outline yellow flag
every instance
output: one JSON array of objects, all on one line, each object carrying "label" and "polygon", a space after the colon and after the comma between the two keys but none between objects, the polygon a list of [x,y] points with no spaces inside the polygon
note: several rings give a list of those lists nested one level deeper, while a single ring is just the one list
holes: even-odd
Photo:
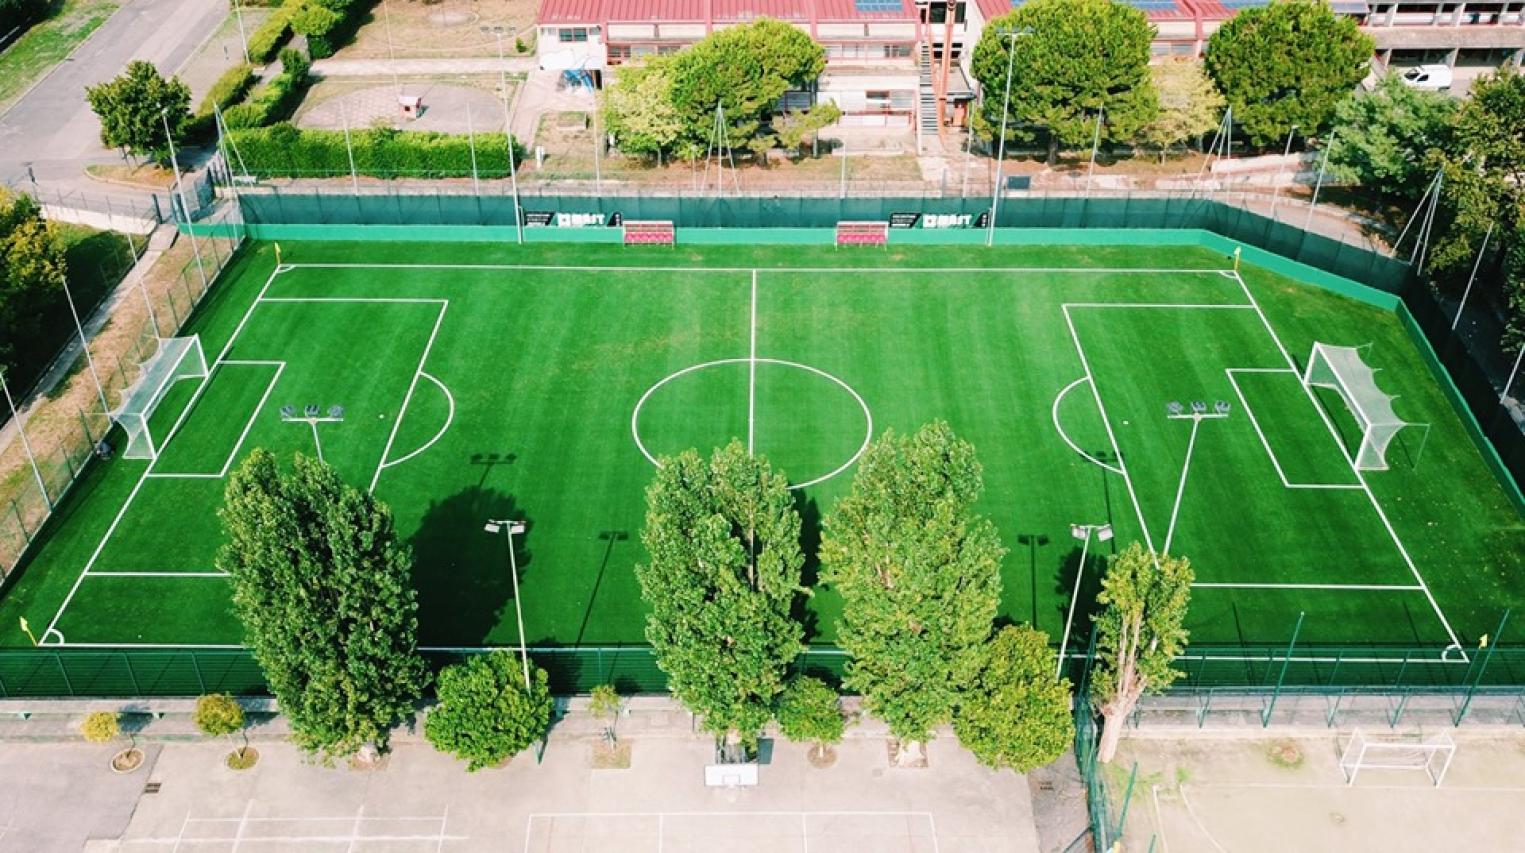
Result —
[{"label": "yellow flag", "polygon": [[1488,634],[1483,634],[1480,640],[1479,648],[1486,648],[1488,644],[1489,638]]},{"label": "yellow flag", "polygon": [[28,622],[26,618],[22,616],[19,621],[20,621],[20,626],[23,631],[30,634],[30,630]]}]

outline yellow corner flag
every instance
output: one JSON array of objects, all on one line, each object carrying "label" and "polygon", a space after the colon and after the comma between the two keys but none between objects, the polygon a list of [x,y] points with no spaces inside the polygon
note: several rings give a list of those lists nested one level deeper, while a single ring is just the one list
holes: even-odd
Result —
[{"label": "yellow corner flag", "polygon": [[276,258],[277,266],[281,265],[281,249],[278,243],[273,243]]},{"label": "yellow corner flag", "polygon": [[1483,634],[1480,640],[1479,649],[1488,647],[1489,638],[1488,634]]},{"label": "yellow corner flag", "polygon": [[39,644],[31,631],[27,619],[23,616],[19,618],[21,630],[24,631],[32,642],[35,647]]},{"label": "yellow corner flag", "polygon": [[1236,273],[1239,271],[1240,260],[1242,247],[1236,246],[1234,253],[1234,269]]}]

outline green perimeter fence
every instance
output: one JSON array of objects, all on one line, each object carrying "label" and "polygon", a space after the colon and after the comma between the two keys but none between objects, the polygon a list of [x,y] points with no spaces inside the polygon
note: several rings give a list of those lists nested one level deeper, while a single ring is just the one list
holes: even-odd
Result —
[{"label": "green perimeter fence", "polygon": [[[1520,510],[1525,513],[1525,436],[1500,397],[1509,364],[1500,365],[1496,343],[1467,339],[1468,323],[1453,332],[1450,311],[1405,261],[1201,195],[1102,197],[1011,195],[1002,199],[993,236],[997,245],[1056,243],[1202,245],[1227,253],[1242,247],[1246,260],[1298,279],[1396,311],[1457,408],[1472,416],[1465,419],[1484,455]],[[989,204],[982,198],[590,196],[524,195],[518,208],[526,241],[620,242],[620,229],[612,226],[628,220],[672,220],[681,244],[768,243],[829,244],[837,221],[890,221],[892,245],[984,245]],[[516,237],[514,201],[511,197],[449,194],[332,194],[262,188],[239,193],[239,211],[249,235],[259,239],[440,240],[512,242]]]}]

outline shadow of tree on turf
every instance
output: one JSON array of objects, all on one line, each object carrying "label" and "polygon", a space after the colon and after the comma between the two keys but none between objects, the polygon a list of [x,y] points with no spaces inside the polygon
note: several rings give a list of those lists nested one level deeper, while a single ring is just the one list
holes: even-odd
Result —
[{"label": "shadow of tree on turf", "polygon": [[[819,555],[822,537],[822,516],[817,500],[804,495],[802,491],[795,491],[796,510],[801,520],[800,543],[804,558],[801,570],[801,586],[807,589],[816,589],[820,581],[820,564]],[[802,625],[804,642],[810,643],[818,637],[819,626],[817,614],[808,607],[809,596],[801,595],[796,597],[791,609],[791,616]]]},{"label": "shadow of tree on turf", "polygon": [[[490,535],[482,529],[488,518],[527,521],[513,497],[490,488],[473,486],[428,506],[416,534],[408,541],[415,554],[414,581],[418,594],[421,643],[427,645],[484,646],[490,633],[499,625],[511,603],[513,584],[504,534]],[[521,586],[533,557],[527,546],[534,525],[528,524],[525,532],[512,536]]]}]

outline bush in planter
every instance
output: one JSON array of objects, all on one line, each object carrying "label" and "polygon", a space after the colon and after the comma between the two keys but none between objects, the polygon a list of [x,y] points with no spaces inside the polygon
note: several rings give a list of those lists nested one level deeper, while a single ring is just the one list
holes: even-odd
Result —
[{"label": "bush in planter", "polygon": [[468,771],[494,766],[520,752],[541,738],[549,726],[553,704],[544,670],[533,668],[530,689],[526,692],[520,660],[511,652],[499,650],[473,656],[463,663],[449,666],[440,671],[437,682],[438,704],[429,712],[424,725],[425,736],[439,751],[452,753],[468,762]]},{"label": "bush in planter", "polygon": [[230,738],[236,731],[243,736],[243,745],[228,756],[228,765],[238,770],[252,765],[257,756],[250,748],[245,728],[245,717],[242,706],[227,693],[205,695],[198,698],[193,714],[193,719],[198,729],[209,736]]},{"label": "bush in planter", "polygon": [[795,742],[811,742],[813,746],[810,754],[813,761],[824,760],[828,747],[841,741],[845,728],[845,721],[841,712],[838,693],[821,679],[806,676],[794,679],[786,687],[779,700],[776,718],[785,736]]}]

